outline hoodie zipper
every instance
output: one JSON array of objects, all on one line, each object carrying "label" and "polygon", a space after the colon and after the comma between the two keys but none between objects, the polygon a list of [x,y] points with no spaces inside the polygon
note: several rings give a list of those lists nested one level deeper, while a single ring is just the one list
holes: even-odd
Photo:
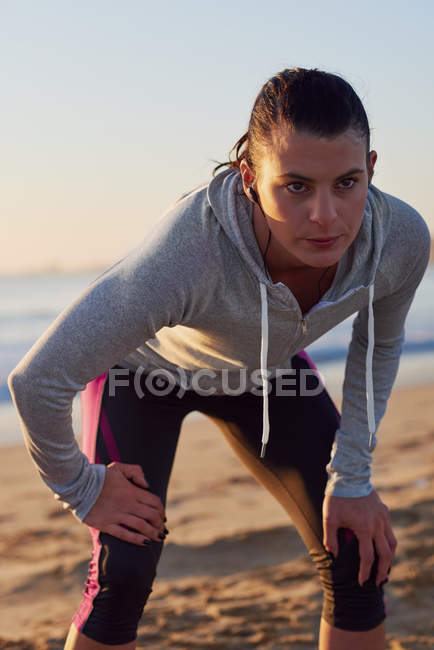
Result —
[{"label": "hoodie zipper", "polygon": [[[309,311],[310,314],[320,309],[323,309],[331,305],[335,306],[342,302],[346,301],[346,300],[365,287],[358,287],[350,290],[336,301],[329,302],[325,301],[321,306],[315,305]],[[301,322],[302,332],[304,335],[307,331],[307,319],[301,314]]]}]

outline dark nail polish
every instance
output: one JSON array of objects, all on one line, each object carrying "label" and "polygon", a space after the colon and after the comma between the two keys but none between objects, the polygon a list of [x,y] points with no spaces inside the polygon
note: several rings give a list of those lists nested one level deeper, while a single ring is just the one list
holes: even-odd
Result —
[{"label": "dark nail polish", "polygon": [[166,536],[169,532],[169,531],[165,526],[164,528],[164,532],[163,530],[164,534],[166,534]]},{"label": "dark nail polish", "polygon": [[164,523],[167,522],[167,517],[164,517],[163,521]]},{"label": "dark nail polish", "polygon": [[148,546],[149,546],[153,543],[151,542],[153,541],[147,539],[143,540],[142,544]]},{"label": "dark nail polish", "polygon": [[164,540],[166,536],[161,532],[159,532],[158,535],[159,539]]}]

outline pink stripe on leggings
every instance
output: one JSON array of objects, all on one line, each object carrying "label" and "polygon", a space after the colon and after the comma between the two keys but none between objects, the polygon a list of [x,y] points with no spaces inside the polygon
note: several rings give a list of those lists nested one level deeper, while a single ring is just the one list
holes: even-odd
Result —
[{"label": "pink stripe on leggings", "polygon": [[104,408],[101,407],[100,420],[100,426],[107,450],[109,457],[111,461],[121,461],[120,456],[117,445],[115,441],[111,427],[105,412]]},{"label": "pink stripe on leggings", "polygon": [[102,396],[107,375],[107,372],[105,372],[87,384],[86,388],[81,393],[81,413],[82,429],[81,433],[82,441],[82,450],[90,462],[95,462],[96,441]]},{"label": "pink stripe on leggings", "polygon": [[89,564],[89,570],[82,601],[72,620],[75,627],[80,633],[92,610],[94,599],[100,590],[99,577],[99,560],[102,546],[99,537],[99,530],[89,526],[93,544],[92,558]]},{"label": "pink stripe on leggings", "polygon": [[[86,388],[81,392],[82,450],[90,462],[100,463],[96,450],[96,443],[101,407],[101,401],[108,372],[105,372],[87,384]],[[88,526],[93,542],[92,558],[89,565],[89,572],[83,596],[83,600],[73,618],[73,623],[77,630],[81,631],[88,618],[93,607],[93,600],[100,590],[99,579],[99,559],[101,551],[101,543],[99,539],[99,530]]]}]

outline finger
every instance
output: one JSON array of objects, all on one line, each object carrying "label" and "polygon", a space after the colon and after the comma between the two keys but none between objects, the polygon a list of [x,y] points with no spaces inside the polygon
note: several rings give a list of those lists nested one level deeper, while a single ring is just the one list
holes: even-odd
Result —
[{"label": "finger", "polygon": [[398,542],[391,528],[386,528],[385,532],[385,536],[387,540],[390,556],[390,560],[386,572],[386,576],[384,579],[380,579],[380,583],[377,584],[377,586],[382,582],[388,582],[388,578],[390,574],[393,563],[395,556],[395,552],[398,545]]},{"label": "finger", "polygon": [[136,532],[127,528],[125,528],[121,525],[117,524],[112,524],[107,528],[106,532],[115,537],[124,541],[132,543],[139,546],[146,546],[152,544],[152,540],[142,534]]},{"label": "finger", "polygon": [[391,527],[387,527],[385,530],[385,534],[388,541],[388,543],[394,558],[398,544],[397,538],[395,536]]},{"label": "finger", "polygon": [[326,550],[332,553],[335,559],[338,554],[337,529],[336,524],[326,518],[325,517],[324,524],[324,539],[323,543]]},{"label": "finger", "polygon": [[384,533],[378,533],[375,537],[375,547],[379,558],[376,578],[375,580],[377,588],[380,584],[380,583],[387,579],[387,573],[392,561],[392,553],[390,548],[389,543]]},{"label": "finger", "polygon": [[356,531],[356,533],[359,543],[360,569],[359,567],[359,583],[362,587],[369,578],[373,562],[375,557],[372,539],[371,537],[364,535],[358,535]]},{"label": "finger", "polygon": [[121,518],[121,523],[138,532],[149,538],[153,539],[156,541],[161,541],[165,538],[165,534],[159,529],[151,525],[148,521],[134,515],[130,514],[124,514]]},{"label": "finger", "polygon": [[125,514],[130,514],[147,521],[154,527],[161,532],[164,528],[164,523],[160,511],[152,507],[145,503],[135,502],[137,503],[130,504],[124,510]]},{"label": "finger", "polygon": [[165,510],[162,503],[160,498],[152,492],[148,491],[144,492],[142,489],[137,489],[135,495],[138,502],[146,505],[156,510],[163,521],[165,517]]},{"label": "finger", "polygon": [[137,485],[145,489],[149,489],[149,485],[145,477],[141,466],[137,465],[123,464],[122,463],[117,465],[121,471],[128,479],[133,481]]}]

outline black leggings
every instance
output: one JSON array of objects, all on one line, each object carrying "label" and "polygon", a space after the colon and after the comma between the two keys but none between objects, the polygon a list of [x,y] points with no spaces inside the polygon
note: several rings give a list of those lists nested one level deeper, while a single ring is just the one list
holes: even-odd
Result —
[{"label": "black leggings", "polygon": [[[378,587],[374,584],[379,560],[376,554],[367,586],[361,587],[358,582],[359,561],[358,540],[348,528],[338,529],[339,554],[335,560],[323,547],[322,506],[327,478],[326,466],[330,459],[331,449],[340,415],[324,387],[316,396],[304,394],[299,389],[300,370],[316,368],[304,351],[292,358],[297,384],[293,387],[298,395],[277,394],[275,379],[269,397],[270,436],[264,459],[259,458],[262,430],[262,396],[247,392],[237,395],[202,395],[192,390],[186,391],[182,397],[176,395],[176,388],[164,396],[146,388],[143,374],[140,384],[144,396],[138,396],[133,384],[134,373],[130,372],[124,386],[117,386],[113,397],[109,395],[109,382],[105,380],[107,373],[88,384],[83,401],[83,450],[91,461],[107,464],[115,460],[141,465],[152,492],[159,496],[164,505],[181,425],[184,417],[193,410],[203,413],[217,425],[235,452],[254,477],[276,498],[290,516],[318,570],[324,596],[322,616],[331,625],[344,630],[365,631],[377,627],[386,617],[383,583]],[[94,543],[92,558],[83,600],[74,618],[76,628],[90,638],[106,644],[121,644],[136,639],[138,622],[150,593],[164,542],[152,541],[151,545],[140,547],[90,528]],[[316,375],[307,376],[307,389],[312,390],[320,385]],[[162,381],[162,374],[155,385],[161,389]]]}]

